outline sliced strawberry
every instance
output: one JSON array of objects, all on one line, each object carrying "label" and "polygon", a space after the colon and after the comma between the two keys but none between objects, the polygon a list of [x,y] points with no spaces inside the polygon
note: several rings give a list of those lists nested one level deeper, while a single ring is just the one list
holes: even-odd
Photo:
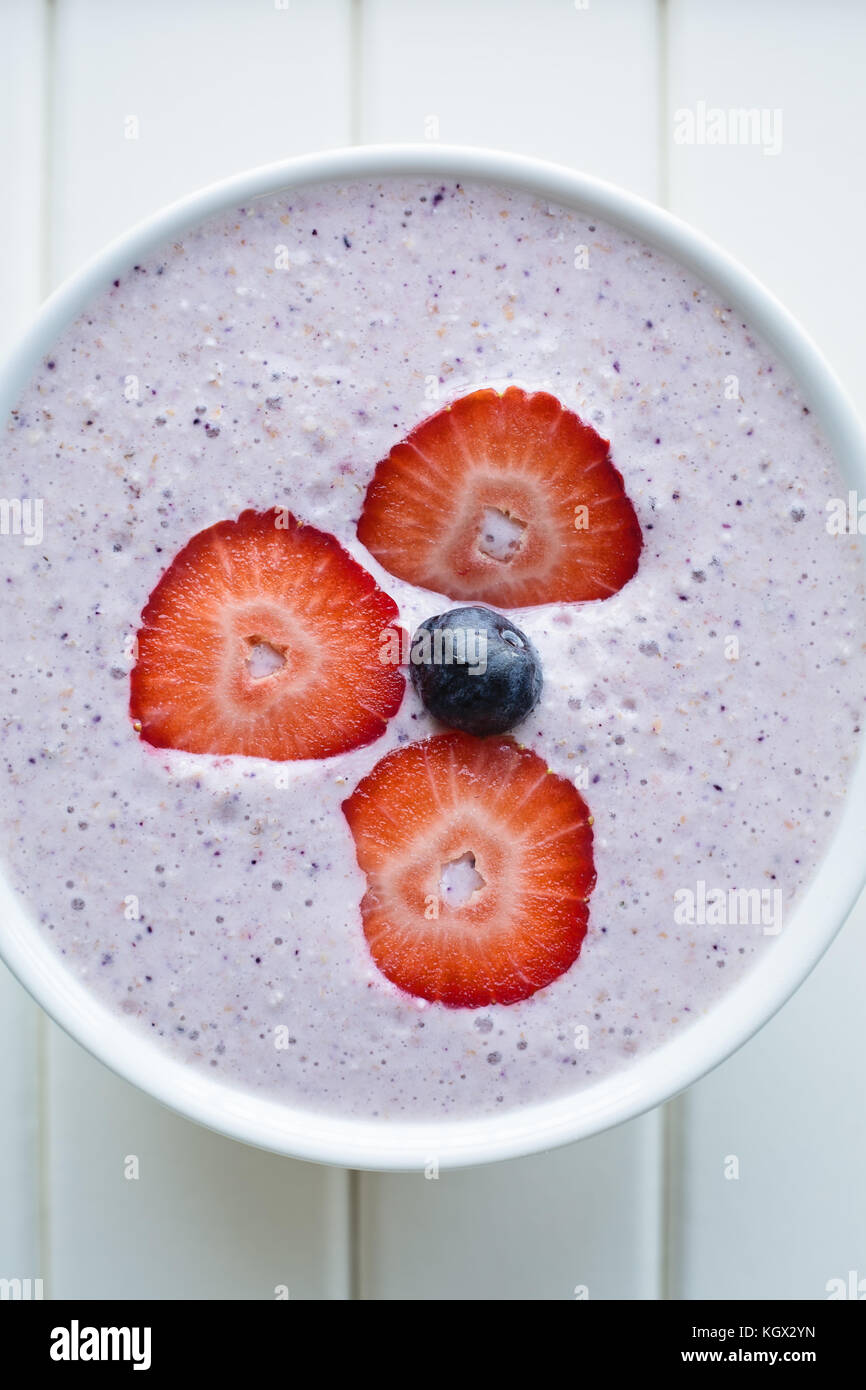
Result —
[{"label": "sliced strawberry", "polygon": [[383,664],[398,607],[331,535],[299,522],[289,512],[246,510],[236,521],[221,521],[193,537],[163,574],[142,614],[137,663],[131,674],[130,713],[147,743],[199,753],[261,757],[280,761],[330,756],[364,745],[380,736],[401,702],[406,682],[393,664]]},{"label": "sliced strawberry", "polygon": [[470,599],[508,608],[550,603],[604,599],[619,590],[636,572],[642,541],[640,526],[620,475],[609,456],[609,444],[550,394],[510,387],[503,394],[487,388],[463,397],[417,426],[378,466],[369,487],[358,526],[358,538],[385,568],[400,578],[459,600]]},{"label": "sliced strawberry", "polygon": [[365,935],[375,963],[387,978],[410,994],[453,1007],[475,1007],[520,1001],[552,982],[575,962],[587,929],[588,900],[595,883],[591,822],[586,804],[570,781],[551,773],[540,757],[507,737],[481,739],[461,732],[451,732],[389,752],[342,804],[369,887],[361,903]]}]

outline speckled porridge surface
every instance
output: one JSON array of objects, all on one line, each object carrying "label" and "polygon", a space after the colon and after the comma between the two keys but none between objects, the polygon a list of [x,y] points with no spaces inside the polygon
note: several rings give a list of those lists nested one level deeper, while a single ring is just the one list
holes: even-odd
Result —
[{"label": "speckled porridge surface", "polygon": [[[2,445],[3,497],[44,499],[43,539],[0,536],[4,594],[1,853],[11,879],[71,972],[154,1045],[222,1080],[306,1107],[361,1116],[427,1117],[490,1113],[575,1090],[632,1062],[709,1010],[775,941],[759,926],[676,922],[677,890],[776,889],[788,916],[835,828],[857,750],[864,683],[864,585],[855,539],[827,534],[826,501],[846,491],[809,407],[787,372],[736,313],[667,258],[620,231],[513,190],[406,179],[282,192],[220,216],[130,268],[64,333],[23,394]],[[391,578],[356,541],[355,524],[375,463],[441,400],[506,380],[551,390],[608,438],[645,533],[638,576],[607,602],[514,611],[544,661],[544,695],[519,736],[563,776],[587,777],[598,879],[580,960],[552,985],[518,1005],[454,1011],[400,994],[371,963],[359,919],[364,885],[340,803],[387,750],[435,731],[412,690],[379,742],[328,761],[285,764],[152,750],[135,735],[128,716],[130,645],[143,604],[172,557],[196,531],[249,507],[285,506],[340,540],[396,600],[409,629],[449,601]]]}]

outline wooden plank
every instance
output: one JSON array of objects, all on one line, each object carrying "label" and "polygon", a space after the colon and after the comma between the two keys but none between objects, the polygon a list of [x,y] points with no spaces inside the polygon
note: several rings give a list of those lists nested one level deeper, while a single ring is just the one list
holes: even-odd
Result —
[{"label": "wooden plank", "polygon": [[[0,88],[0,129],[6,133],[0,145],[0,178],[4,191],[4,254],[0,261],[0,300],[4,308],[0,324],[0,352],[5,356],[35,309],[40,299],[41,253],[40,218],[42,197],[45,15],[43,0],[22,0],[17,5],[0,8],[0,55],[4,55]],[[4,966],[0,965],[0,1111],[4,1118],[0,1133],[0,1278],[47,1279],[40,1243],[39,1045],[40,1013],[34,1003]]]},{"label": "wooden plank", "polygon": [[423,1174],[365,1175],[361,1182],[360,1247],[361,1297],[376,1300],[576,1300],[653,1298],[659,1295],[660,1112],[582,1143],[539,1156],[426,1178]]},{"label": "wooden plank", "polygon": [[[470,6],[450,0],[432,6],[372,0],[363,6],[360,128],[364,141],[440,139],[444,143],[493,145],[564,162],[655,196],[658,176],[658,36],[656,4],[625,0],[584,9],[551,0],[525,7],[478,0]],[[660,1274],[660,1117],[656,1114],[583,1144],[556,1153],[426,1180],[420,1175],[363,1175],[359,1182],[361,1295],[373,1299],[575,1298],[575,1288],[588,1285],[589,1297],[657,1297]]]},{"label": "wooden plank", "polygon": [[676,1165],[679,1204],[675,1214],[671,1296],[678,1298],[827,1298],[833,1279],[848,1289],[851,1270],[866,1296],[866,1198],[862,1182],[866,1157],[866,1114],[862,1070],[862,981],[866,967],[866,898],[861,900],[839,939],[800,991],[776,1018],[732,1059],[697,1086],[681,1101],[683,1146]]},{"label": "wooden plank", "polygon": [[344,1299],[349,1293],[348,1228],[348,1180],[345,1171],[283,1159],[218,1136],[173,1114],[112,1075],[52,1026],[50,1203],[52,1214],[52,1296],[57,1298],[194,1299]]},{"label": "wooden plank", "polygon": [[0,266],[3,312],[0,322],[0,354],[5,355],[11,348],[41,299],[43,171],[46,96],[43,69],[47,37],[45,0],[21,0],[15,5],[0,8],[0,53],[3,65],[0,87],[0,128],[5,134],[0,146],[0,165],[4,194],[4,254]]},{"label": "wooden plank", "polygon": [[41,1237],[41,1179],[39,1047],[41,1020],[38,1008],[4,966],[0,965],[0,1105],[4,1119],[0,1137],[0,1278],[47,1280]]},{"label": "wooden plank", "polygon": [[[50,257],[52,279],[60,278],[140,217],[216,178],[314,147],[349,142],[349,0],[293,0],[287,9],[227,0],[192,6],[154,0],[146,5],[105,5],[99,0],[58,0],[55,54]],[[54,1296],[271,1298],[277,1285],[287,1285],[294,1297],[345,1297],[348,1290],[348,1174],[275,1158],[223,1139],[176,1118],[115,1078],[52,1028],[48,1041],[50,1144],[47,1180],[52,1212],[51,1253]],[[123,1169],[126,1154],[140,1157],[140,1180],[126,1180]]]},{"label": "wooden plank", "polygon": [[671,210],[702,228],[748,265],[802,321],[830,357],[852,394],[859,395],[866,366],[866,340],[860,328],[866,307],[866,278],[861,271],[866,192],[858,171],[862,162],[862,135],[866,98],[858,67],[866,40],[866,11],[846,0],[830,0],[819,6],[763,0],[759,6],[740,0],[719,7],[710,0],[671,0],[669,22],[669,134],[672,138],[676,112],[715,108],[765,111],[768,131],[777,110],[780,152],[765,154],[763,144],[715,146],[669,142]]},{"label": "wooden plank", "polygon": [[106,5],[100,0],[58,0],[53,171],[52,265],[55,278],[62,278],[113,237],[160,206],[220,178],[309,150],[350,143],[350,0],[291,0],[285,8],[267,0],[251,5],[241,0],[211,0],[201,5],[152,0],[147,4]]},{"label": "wooden plank", "polygon": [[558,161],[625,185],[652,198],[657,192],[658,27],[656,5],[650,0],[609,0],[582,8],[561,0],[538,0],[532,5],[503,5],[500,0],[441,0],[435,6],[390,0],[367,0],[363,7],[362,42],[361,132],[364,142],[426,140],[502,148]]},{"label": "wooden plank", "polygon": [[[670,185],[673,210],[698,224],[744,260],[801,317],[852,389],[862,381],[866,351],[860,326],[866,301],[860,254],[866,208],[859,170],[866,99],[857,64],[866,44],[866,10],[841,0],[814,6],[767,0],[759,6],[738,0],[720,7],[707,0],[674,0],[670,7]],[[679,1193],[670,1292],[680,1298],[828,1297],[828,1280],[847,1280],[852,1269],[865,1279],[866,1203],[862,1177],[866,1154],[866,1118],[863,1103],[860,981],[866,969],[866,901],[862,900],[840,937],[799,994],[761,1034],[681,1102],[677,1127],[683,1138],[673,1185]],[[781,150],[766,155],[761,145],[676,144],[671,136],[678,111],[698,112],[698,103],[726,110],[755,108],[781,112]]]}]

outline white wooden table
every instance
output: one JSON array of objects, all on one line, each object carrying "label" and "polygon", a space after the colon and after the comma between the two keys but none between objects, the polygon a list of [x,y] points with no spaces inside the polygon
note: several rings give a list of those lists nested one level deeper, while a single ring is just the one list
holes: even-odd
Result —
[{"label": "white wooden table", "polygon": [[[47,292],[109,238],[166,202],[216,178],[295,153],[349,143],[438,138],[534,153],[607,177],[666,205],[710,233],[746,262],[805,322],[856,398],[866,365],[862,131],[866,122],[866,9],[856,0],[531,0],[161,0],[119,5],[102,0],[0,0],[1,329],[4,349]],[[866,965],[866,903],[861,902],[840,938],[795,1000],[740,1054],[669,1107],[597,1139],[554,1154],[442,1177],[355,1175],[269,1156],[212,1135],[168,1113],[107,1072],[55,1029],[0,967],[0,1277],[42,1277],[47,1297],[271,1298],[281,1284],[296,1298],[571,1299],[583,1284],[592,1298],[825,1297],[829,1279],[866,1276],[866,1110],[863,1083],[862,996]],[[782,110],[783,150],[679,144],[672,138],[678,111],[699,104]],[[124,1159],[139,1156],[140,1180],[125,1180]],[[739,1179],[724,1177],[729,1155],[739,1158]]]}]

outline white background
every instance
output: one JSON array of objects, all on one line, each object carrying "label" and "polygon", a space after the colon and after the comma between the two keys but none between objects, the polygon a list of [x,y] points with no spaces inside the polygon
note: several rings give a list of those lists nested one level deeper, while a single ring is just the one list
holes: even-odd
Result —
[{"label": "white background", "polygon": [[[494,146],[547,157],[610,179],[667,206],[712,235],[756,272],[806,324],[856,399],[866,364],[862,131],[866,128],[866,6],[853,0],[602,0],[351,0],[4,0],[0,0],[0,334],[4,350],[48,291],[113,236],[163,204],[217,178],[296,153],[359,142],[420,141],[433,115],[443,142]],[[592,1298],[825,1297],[828,1279],[866,1276],[866,1119],[862,1017],[866,954],[866,902],[862,901],[837,942],[793,1002],[738,1056],[665,1109],[570,1150],[441,1177],[357,1175],[270,1156],[216,1137],[170,1114],[107,1072],[58,1031],[0,967],[0,1277],[42,1277],[47,1297],[271,1298],[281,1284],[296,1298],[571,1299],[582,1284]],[[782,109],[783,151],[677,145],[672,138],[676,111],[699,103]],[[124,1180],[124,1158],[139,1156],[140,1180]],[[128,116],[139,118],[139,139],[124,138]],[[739,1180],[724,1177],[730,1155],[739,1158]]]}]

